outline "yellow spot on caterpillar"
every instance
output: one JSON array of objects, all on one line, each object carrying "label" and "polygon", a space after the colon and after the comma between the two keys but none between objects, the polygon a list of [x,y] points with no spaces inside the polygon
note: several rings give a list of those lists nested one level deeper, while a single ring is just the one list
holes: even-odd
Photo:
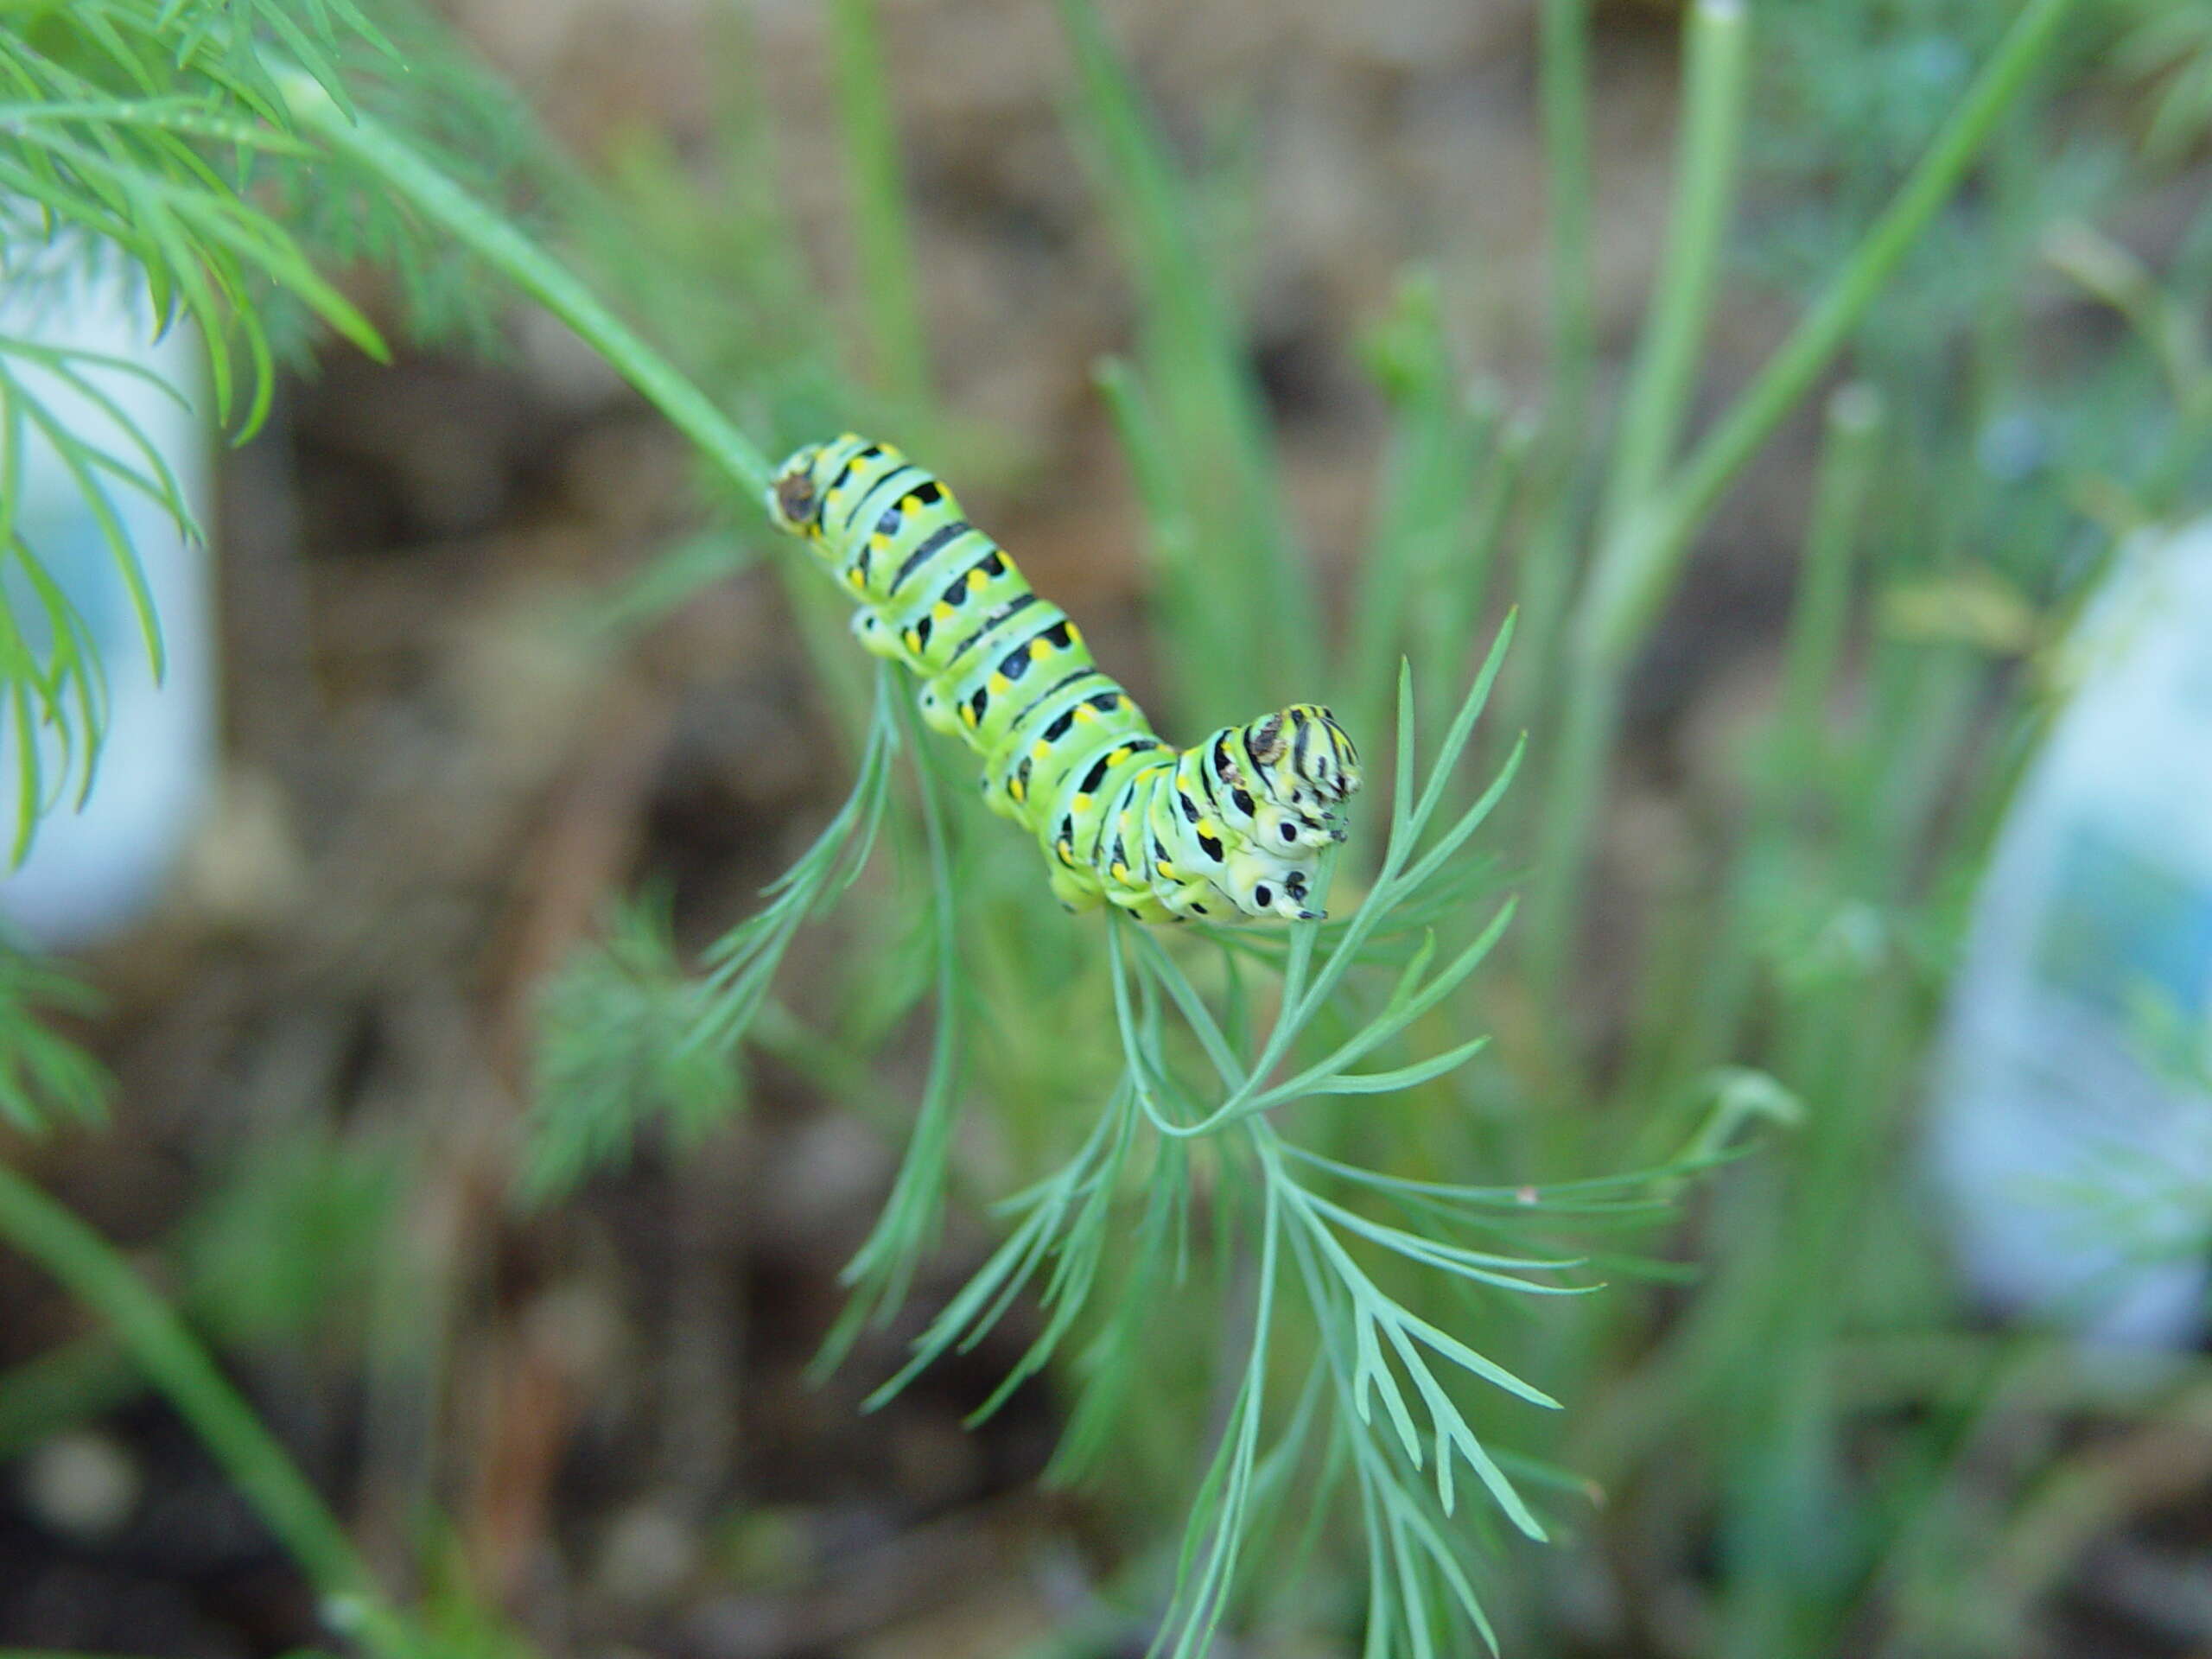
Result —
[{"label": "yellow spot on caterpillar", "polygon": [[1052,647],[1046,639],[1040,636],[1032,640],[1028,648],[1030,657],[1033,660],[1041,661],[1051,653]]},{"label": "yellow spot on caterpillar", "polygon": [[849,430],[840,434],[837,442],[841,443],[858,443],[861,442],[858,434]]},{"label": "yellow spot on caterpillar", "polygon": [[1176,873],[1171,861],[1163,859],[1157,861],[1155,867],[1157,874],[1165,879],[1175,880]]},{"label": "yellow spot on caterpillar", "polygon": [[921,648],[921,638],[918,629],[909,629],[905,635],[906,642],[910,652],[918,654]]},{"label": "yellow spot on caterpillar", "polygon": [[1116,880],[1126,880],[1128,873],[1127,865],[1116,861],[1110,867],[1110,874]]},{"label": "yellow spot on caterpillar", "polygon": [[984,587],[988,579],[982,569],[971,569],[967,574],[967,585],[971,591],[979,590]]},{"label": "yellow spot on caterpillar", "polygon": [[1125,745],[1114,750],[1107,757],[1107,763],[1109,767],[1117,766],[1128,758],[1130,751]]},{"label": "yellow spot on caterpillar", "polygon": [[1077,721],[1081,723],[1094,723],[1097,717],[1096,713],[1087,702],[1077,705],[1073,712]]},{"label": "yellow spot on caterpillar", "polygon": [[899,502],[899,508],[902,512],[918,512],[922,505],[918,497],[909,494]]},{"label": "yellow spot on caterpillar", "polygon": [[1079,630],[1073,622],[1070,621],[1067,626],[1069,639],[1071,645],[1080,644],[1082,638]]},{"label": "yellow spot on caterpillar", "polygon": [[1092,798],[1090,794],[1079,792],[1074,796],[1071,804],[1073,810],[1077,812],[1086,811],[1092,803]]},{"label": "yellow spot on caterpillar", "polygon": [[934,606],[932,613],[935,620],[941,622],[950,620],[955,613],[954,608],[949,604],[940,601]]},{"label": "yellow spot on caterpillar", "polygon": [[1203,817],[1198,820],[1194,828],[1199,836],[1208,839],[1218,839],[1218,830],[1213,821],[1209,817]]},{"label": "yellow spot on caterpillar", "polygon": [[871,547],[878,551],[888,549],[891,544],[892,537],[880,533],[871,535],[870,541]]},{"label": "yellow spot on caterpillar", "polygon": [[1002,695],[1010,690],[1011,683],[1003,673],[993,672],[988,682],[988,689],[994,696]]},{"label": "yellow spot on caterpillar", "polygon": [[973,728],[977,722],[978,716],[972,703],[963,703],[961,707],[962,715],[966,723]]},{"label": "yellow spot on caterpillar", "polygon": [[848,578],[852,587],[857,590],[864,588],[865,578],[863,573],[857,567],[848,571]]},{"label": "yellow spot on caterpillar", "polygon": [[1008,791],[1012,798],[1019,804],[1026,799],[1026,788],[1020,778],[1017,776],[1009,781]]},{"label": "yellow spot on caterpillar", "polygon": [[1063,862],[1071,865],[1071,842],[1065,837],[1058,842],[1056,849]]}]

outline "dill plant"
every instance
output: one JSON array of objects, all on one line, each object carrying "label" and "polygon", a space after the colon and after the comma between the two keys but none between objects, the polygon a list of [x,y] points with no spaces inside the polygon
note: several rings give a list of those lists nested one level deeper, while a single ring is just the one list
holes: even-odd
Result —
[{"label": "dill plant", "polygon": [[[1611,442],[1595,439],[1586,6],[1546,7],[1541,66],[1560,290],[1552,393],[1535,420],[1459,385],[1431,293],[1413,282],[1370,353],[1392,420],[1388,487],[1342,651],[1332,653],[1230,309],[1199,257],[1183,182],[1089,4],[1058,0],[1074,65],[1071,117],[1129,257],[1144,318],[1135,358],[1100,374],[1147,514],[1169,673],[1185,710],[1310,691],[1325,670],[1392,740],[1386,795],[1332,883],[1340,919],[1277,934],[1064,923],[988,864],[974,814],[956,810],[902,683],[823,651],[823,671],[855,687],[856,785],[810,850],[690,975],[643,911],[566,969],[548,994],[528,1186],[551,1198],[658,1122],[702,1133],[731,1108],[744,1044],[818,1058],[835,1046],[772,995],[775,974],[798,930],[832,909],[881,849],[922,878],[918,921],[869,1020],[880,1031],[926,995],[933,1057],[883,1216],[848,1271],[853,1297],[824,1350],[830,1363],[899,1309],[939,1231],[963,1109],[989,1100],[1010,1120],[1044,1106],[1036,1179],[996,1205],[1005,1237],[928,1324],[879,1400],[1033,1296],[1044,1310],[1038,1338],[979,1414],[1048,1365],[1078,1388],[1056,1475],[1091,1472],[1150,1410],[1162,1332],[1208,1343],[1201,1399],[1174,1432],[1211,1436],[1178,1546],[1141,1558],[1131,1595],[1156,1610],[1159,1651],[1201,1655],[1227,1621],[1270,1618],[1309,1557],[1349,1560],[1370,1655],[1433,1653],[1496,1638],[1478,1549],[1510,1531],[1536,1539],[1585,1514],[1585,1483],[1534,1453],[1557,1336],[1500,1312],[1641,1270],[1601,1236],[1655,1223],[1746,1118],[1802,1116],[1787,1077],[1688,1061],[1627,1071],[1661,1085],[1628,1136],[1588,1136],[1589,1080],[1562,1019],[1537,1014],[1504,1085],[1477,1066],[1489,1016],[1527,1006],[1477,986],[1512,916],[1502,858],[1475,853],[1485,831],[1537,868],[1522,983],[1541,1006],[1565,995],[1587,855],[1629,668],[1719,498],[1840,352],[2049,52],[2064,0],[2022,7],[1955,111],[1774,357],[1694,444],[1683,440],[1732,199],[1748,70],[1747,8],[1728,0],[1689,6],[1681,164],[1669,250]],[[249,433],[266,413],[277,347],[305,315],[373,353],[382,343],[317,264],[362,255],[456,292],[511,285],[563,320],[696,444],[719,488],[756,499],[768,481],[761,448],[723,406],[743,401],[779,442],[857,392],[817,372],[798,396],[700,387],[494,204],[492,181],[459,160],[435,73],[349,5],[96,0],[25,9],[0,21],[0,184],[32,203],[41,249],[117,247],[149,271],[156,310],[199,321],[220,419]],[[331,1519],[177,1322],[100,1243],[17,1176],[0,1170],[0,1228],[105,1313],[363,1641],[381,1652],[423,1651],[436,1637],[380,1599]],[[871,7],[842,0],[836,20],[882,406],[934,420]],[[103,725],[96,663],[4,503],[5,549],[46,613],[35,636],[10,600],[0,670],[24,766],[47,732],[84,788]],[[1865,488],[1868,411],[1839,402],[1801,628],[1793,731],[1833,663],[1847,522]],[[89,448],[65,430],[53,437],[99,514],[118,488],[185,512],[147,444]],[[39,375],[82,380],[91,366],[0,340],[0,484],[40,416]],[[83,1104],[89,1084],[24,1027],[16,1097]],[[1549,791],[1503,814],[1523,724],[1548,752]],[[694,547],[631,602],[646,612],[728,565]],[[1513,544],[1528,609],[1469,660]],[[1395,1172],[1441,1162],[1548,1175],[1477,1185]],[[1725,1001],[1700,1027],[1726,1052],[1741,1009]],[[33,777],[17,846],[58,785]],[[1026,990],[1009,965],[1049,958],[1061,971]],[[1755,911],[1773,879],[1747,863],[1742,889]],[[1099,1041],[1040,1046],[1034,1032],[1096,1031]],[[963,961],[961,939],[990,940],[982,969]],[[1416,728],[1452,709],[1426,755]],[[1497,690],[1513,719],[1482,720]]]},{"label": "dill plant", "polygon": [[[1503,1529],[1540,1538],[1581,1499],[1580,1483],[1521,1448],[1540,1440],[1513,1413],[1553,1402],[1503,1355],[1544,1351],[1496,1310],[1526,1295],[1573,1294],[1643,1264],[1590,1248],[1588,1235],[1656,1220],[1669,1195],[1746,1119],[1801,1119],[1792,1091],[1759,1071],[1703,1069],[1676,1083],[1616,1169],[1563,1185],[1460,1186],[1390,1173],[1428,1101],[1474,1111],[1443,1134],[1459,1158],[1573,1169],[1588,1154],[1515,1130],[1491,1088],[1462,1081],[1489,1003],[1467,990],[1510,916],[1497,863],[1466,854],[1519,762],[1518,744],[1489,740],[1494,781],[1443,828],[1439,804],[1457,785],[1503,658],[1494,650],[1462,702],[1456,687],[1508,524],[1529,526],[1528,580],[1558,585],[1520,706],[1556,687],[1567,698],[1553,800],[1530,827],[1541,853],[1533,979],[1554,994],[1571,934],[1578,857],[1625,670],[1719,493],[1834,357],[2050,48],[2062,6],[2028,8],[1903,190],[1790,340],[1699,445],[1676,460],[1726,225],[1747,80],[1746,12],[1728,3],[1692,8],[1680,207],[1609,468],[1589,468],[1586,434],[1503,417],[1490,393],[1459,390],[1431,295],[1415,282],[1374,343],[1375,366],[1393,410],[1392,471],[1376,540],[1355,585],[1347,654],[1331,656],[1233,325],[1198,252],[1181,181],[1088,5],[1059,8],[1074,62],[1077,132],[1129,254],[1141,301],[1138,358],[1099,375],[1150,525],[1167,674],[1181,702],[1214,707],[1287,693],[1286,668],[1333,661],[1345,703],[1396,719],[1389,823],[1370,834],[1380,867],[1342,873],[1361,899],[1349,918],[1281,939],[1215,931],[1166,941],[1108,917],[1103,972],[1017,989],[953,960],[946,918],[983,957],[1051,954],[1036,935],[1069,925],[995,902],[925,750],[912,758],[929,846],[923,867],[938,948],[933,1065],[884,1217],[848,1272],[855,1296],[824,1353],[833,1360],[897,1306],[944,1206],[962,1065],[990,1081],[980,1093],[1066,1127],[1057,1166],[1046,1135],[1024,1135],[1046,1173],[998,1207],[1006,1236],[925,1329],[878,1402],[953,1349],[974,1345],[1029,1288],[1044,1308],[1040,1334],[980,1414],[1060,1354],[1077,1392],[1057,1477],[1094,1470],[1116,1436],[1207,1433],[1213,1449],[1173,1554],[1141,1562],[1132,1592],[1162,1606],[1158,1650],[1204,1652],[1224,1620],[1315,1616],[1268,1603],[1282,1550],[1344,1552],[1357,1567],[1369,1652],[1427,1652],[1490,1627],[1470,1548]],[[728,1045],[767,1007],[762,978],[798,914],[836,892],[889,810],[874,769],[900,740],[880,679],[856,791],[767,909],[713,950],[699,1040]],[[1806,629],[1807,679],[1833,668],[1834,581],[1864,465],[1868,416],[1849,398],[1820,521],[1829,526]],[[1564,6],[1548,33],[1546,92],[1562,134],[1581,122],[1582,20]],[[1205,1344],[1195,1403],[1164,1401],[1160,1345],[1181,1338]],[[1574,575],[1579,477],[1611,470],[1587,580]],[[1457,712],[1425,767],[1413,753],[1415,686]],[[1560,227],[1570,260],[1587,186],[1562,142]],[[1562,391],[1586,375],[1587,317],[1562,316]],[[1107,1041],[1038,1052],[1017,1033],[1103,1024]],[[548,1096],[540,1133],[558,1147],[566,1111]],[[667,996],[699,994],[669,962]],[[1570,1069],[1557,1030],[1539,1041]],[[1292,1492],[1306,1524],[1284,1524]]]}]

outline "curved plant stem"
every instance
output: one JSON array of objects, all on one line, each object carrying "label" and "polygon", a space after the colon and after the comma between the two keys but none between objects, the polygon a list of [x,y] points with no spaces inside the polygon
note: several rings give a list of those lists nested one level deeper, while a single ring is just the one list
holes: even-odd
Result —
[{"label": "curved plant stem", "polygon": [[2017,18],[1961,105],[1832,284],[1695,448],[1653,505],[1649,534],[1655,573],[1639,589],[1625,594],[1599,631],[1605,645],[1616,657],[1632,650],[1662,599],[1691,535],[1741,470],[1828,366],[1903,259],[1954,191],[2045,56],[2073,0],[2031,0]]},{"label": "curved plant stem", "polygon": [[1910,250],[1954,191],[2046,55],[2072,0],[2030,0],[1942,130],[1827,290],[1678,469],[1640,499],[1619,501],[1599,556],[1603,578],[1589,582],[1578,609],[1567,709],[1545,809],[1544,849],[1529,940],[1531,974],[1540,991],[1558,989],[1580,913],[1579,895],[1607,759],[1619,725],[1623,677],[1679,577],[1690,540],[1726,489],[1831,363]]},{"label": "curved plant stem", "polygon": [[165,1395],[313,1584],[325,1603],[326,1614],[382,1659],[400,1659],[416,1649],[339,1522],[200,1344],[111,1245],[21,1175],[0,1164],[0,1236],[46,1268],[105,1319],[154,1386]]},{"label": "curved plant stem", "polygon": [[[1732,218],[1743,113],[1748,93],[1748,20],[1742,0],[1698,0],[1687,18],[1680,152],[1667,247],[1648,307],[1614,441],[1592,563],[1576,614],[1571,659],[1573,671],[1555,751],[1551,824],[1574,825],[1567,838],[1579,843],[1596,802],[1589,763],[1610,747],[1618,674],[1592,669],[1587,638],[1592,617],[1607,612],[1613,595],[1651,581],[1654,561],[1641,535],[1649,502],[1661,491],[1695,380],[1723,243]],[[1535,893],[1532,963],[1540,985],[1555,985],[1562,970],[1582,861],[1548,859]]]},{"label": "curved plant stem", "polygon": [[1680,169],[1666,247],[1623,404],[1606,487],[1595,584],[1602,589],[1611,578],[1610,558],[1618,546],[1611,532],[1624,509],[1655,493],[1674,457],[1685,411],[1694,391],[1735,192],[1743,117],[1747,101],[1750,23],[1743,0],[1698,0],[1689,16]]},{"label": "curved plant stem", "polygon": [[318,81],[301,69],[286,69],[274,78],[300,125],[386,181],[424,216],[569,326],[734,480],[756,496],[766,493],[772,478],[770,464],[757,448],[702,391],[618,317],[566,268],[491,207],[471,196],[396,134],[364,113],[343,111]]}]

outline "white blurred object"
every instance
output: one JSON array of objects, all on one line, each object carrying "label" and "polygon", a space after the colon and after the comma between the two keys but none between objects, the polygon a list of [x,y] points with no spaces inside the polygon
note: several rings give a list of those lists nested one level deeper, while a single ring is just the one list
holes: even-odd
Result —
[{"label": "white blurred object", "polygon": [[[35,427],[27,427],[18,522],[25,540],[77,608],[101,657],[110,695],[110,719],[92,791],[80,810],[76,804],[80,773],[72,765],[67,788],[39,827],[26,863],[0,877],[0,917],[42,945],[67,947],[114,931],[131,920],[156,898],[201,810],[215,760],[215,693],[208,550],[187,539],[161,505],[110,478],[101,482],[140,559],[166,647],[166,672],[157,684],[130,596],[77,480]],[[82,374],[127,414],[172,470],[197,521],[206,523],[212,435],[203,418],[198,337],[181,321],[158,340],[143,273],[117,256],[88,271],[74,258],[59,273],[25,277],[41,251],[11,247],[7,290],[0,293],[0,330],[41,344],[105,353],[157,377],[185,401],[123,370],[79,365]],[[112,415],[73,388],[19,365],[64,426],[143,468],[145,462]],[[14,833],[18,801],[16,734],[0,729],[0,867]],[[45,625],[10,572],[9,597],[18,619],[35,631]],[[51,732],[41,734],[44,786],[51,791],[63,758]],[[19,228],[0,220],[0,235]]]},{"label": "white blurred object", "polygon": [[2068,670],[2075,688],[2016,796],[1979,894],[1965,967],[1955,985],[1932,1107],[1931,1160],[1962,1268],[1975,1290],[2003,1312],[2059,1321],[2094,1342],[2136,1345],[2189,1344],[2204,1327],[2208,1291],[2207,1230],[2212,1224],[2212,1098],[2204,1079],[2212,1052],[2212,519],[2175,532],[2145,533],[2131,540],[2069,643]]}]

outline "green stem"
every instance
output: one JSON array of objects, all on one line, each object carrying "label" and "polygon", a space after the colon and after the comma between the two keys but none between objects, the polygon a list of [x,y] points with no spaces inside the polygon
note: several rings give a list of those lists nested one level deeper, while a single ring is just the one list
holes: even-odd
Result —
[{"label": "green stem", "polygon": [[[1534,726],[1550,688],[1574,578],[1580,502],[1577,484],[1587,450],[1590,397],[1596,354],[1593,206],[1589,79],[1589,0],[1547,0],[1542,10],[1539,90],[1548,189],[1548,270],[1552,292],[1550,384],[1535,480],[1542,507],[1524,543],[1516,599],[1522,618],[1523,645],[1509,669],[1502,726],[1516,731]],[[1517,801],[1507,808],[1513,821],[1526,818],[1528,808]]]},{"label": "green stem", "polygon": [[1827,775],[1827,758],[1832,747],[1821,718],[1842,658],[1850,616],[1854,557],[1882,427],[1881,401],[1872,387],[1854,382],[1840,388],[1827,403],[1825,441],[1804,546],[1802,569],[1788,631],[1779,708],[1756,754],[1748,825],[1717,895],[1718,912],[1700,931],[1694,958],[1672,963],[1670,977],[1697,982],[1692,1016],[1679,1021],[1670,1046],[1672,1076],[1688,1076],[1730,1057],[1758,984],[1757,946],[1786,895],[1793,849],[1803,835],[1791,822],[1789,806]]},{"label": "green stem", "polygon": [[342,1612],[347,1630],[378,1655],[401,1659],[416,1649],[340,1524],[244,1400],[169,1308],[112,1249],[81,1222],[16,1173],[0,1165],[0,1236],[44,1268],[105,1319],[149,1378],[168,1399],[313,1584],[330,1612]]},{"label": "green stem", "polygon": [[299,124],[382,178],[423,215],[562,320],[611,365],[734,481],[755,497],[764,495],[772,482],[771,466],[752,442],[694,385],[619,318],[567,269],[493,210],[470,195],[396,134],[365,114],[346,115],[313,77],[298,69],[278,70],[276,82]]},{"label": "green stem", "polygon": [[1579,449],[1595,355],[1594,264],[1592,250],[1594,188],[1592,165],[1588,74],[1588,0],[1548,0],[1543,9],[1540,67],[1540,96],[1548,186],[1549,271],[1552,291],[1552,438],[1570,456]]},{"label": "green stem", "polygon": [[[1536,836],[1539,858],[1526,937],[1529,981],[1541,996],[1560,989],[1580,915],[1575,887],[1582,880],[1600,810],[1606,761],[1618,732],[1624,692],[1619,677],[1577,661],[1570,663],[1571,673]],[[1565,1053],[1554,1053],[1554,1063],[1565,1064]],[[1562,1040],[1573,1041],[1572,1033],[1561,1033]]]},{"label": "green stem", "polygon": [[1732,213],[1747,85],[1749,24],[1742,0],[1698,0],[1688,20],[1682,133],[1668,244],[1627,389],[1606,491],[1597,583],[1601,588],[1615,577],[1611,564],[1624,545],[1611,533],[1624,515],[1655,492],[1676,446],[1687,405],[1694,387],[1726,228]]},{"label": "green stem", "polygon": [[1540,991],[1557,989],[1580,914],[1576,897],[1586,864],[1607,755],[1618,728],[1625,670],[1675,586],[1691,537],[1732,481],[1828,365],[1906,254],[1953,191],[2048,50],[2071,0],[2031,0],[1945,127],[1827,291],[1669,480],[1645,499],[1623,501],[1600,550],[1601,575],[1592,581],[1579,611],[1567,715],[1546,802],[1543,865],[1537,876],[1529,934],[1530,973]]},{"label": "green stem", "polygon": [[[1424,667],[1417,671],[1420,703],[1428,707],[1447,707],[1454,689],[1465,681],[1469,653],[1490,588],[1491,575],[1535,434],[1534,427],[1513,421],[1500,422],[1494,409],[1477,410],[1483,441],[1471,464],[1478,473],[1459,526],[1455,526],[1449,567],[1438,572],[1441,591],[1423,629],[1416,629],[1414,647]],[[1491,734],[1492,768],[1510,741],[1502,722]]]},{"label": "green stem", "polygon": [[1134,480],[1150,536],[1171,696],[1180,708],[1224,707],[1249,684],[1230,668],[1238,659],[1243,635],[1219,584],[1205,581],[1200,544],[1172,444],[1145,387],[1126,359],[1106,357],[1095,365],[1093,377]]},{"label": "green stem", "polygon": [[913,410],[925,407],[931,396],[931,370],[917,285],[915,260],[875,0],[834,0],[829,13],[839,112],[845,136],[857,253],[879,373],[887,391]]},{"label": "green stem", "polygon": [[[1732,208],[1747,81],[1747,21],[1742,0],[1698,0],[1688,19],[1681,149],[1667,251],[1655,287],[1624,404],[1600,518],[1596,558],[1577,616],[1581,624],[1606,609],[1609,594],[1647,580],[1649,545],[1638,532],[1677,439],[1700,360],[1720,254]],[[1547,804],[1545,844],[1529,936],[1531,967],[1540,987],[1555,986],[1562,972],[1577,912],[1573,889],[1580,880],[1602,787],[1604,762],[1617,729],[1620,694],[1617,665],[1592,664],[1580,628],[1573,641],[1573,672]]]},{"label": "green stem", "polygon": [[1613,596],[1594,630],[1601,651],[1614,660],[1630,654],[1671,588],[1689,539],[1732,482],[1828,365],[1910,249],[1954,191],[2049,50],[2072,0],[2031,0],[1930,148],[1830,286],[1669,481],[1642,532],[1650,541],[1637,582]]},{"label": "green stem", "polygon": [[1881,397],[1871,386],[1853,382],[1840,388],[1827,403],[1826,442],[1804,547],[1802,575],[1789,630],[1777,735],[1784,764],[1770,766],[1763,792],[1768,799],[1760,817],[1770,821],[1778,816],[1783,779],[1793,769],[1802,773],[1820,746],[1821,704],[1830,692],[1840,664],[1849,620],[1853,559],[1883,422]]}]

